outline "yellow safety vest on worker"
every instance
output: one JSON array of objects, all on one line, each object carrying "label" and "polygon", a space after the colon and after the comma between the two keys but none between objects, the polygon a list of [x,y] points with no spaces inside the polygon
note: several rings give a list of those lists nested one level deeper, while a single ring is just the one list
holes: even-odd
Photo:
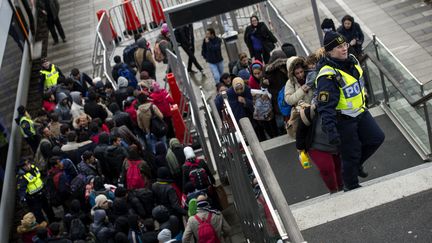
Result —
[{"label": "yellow safety vest on worker", "polygon": [[22,116],[24,117],[21,117],[20,122],[20,129],[21,133],[25,139],[26,138],[29,137],[24,131],[23,127],[23,123],[21,122],[26,121],[29,123],[30,127],[30,133],[31,131],[32,135],[35,135],[36,133],[36,129],[35,131],[34,123],[31,119],[26,116]]},{"label": "yellow safety vest on worker", "polygon": [[[339,84],[338,86],[340,91],[339,101],[335,109],[339,111],[343,114],[348,116],[355,117],[364,112],[366,107],[365,104],[365,94],[363,76],[363,71],[358,62],[354,65],[359,73],[359,80],[349,74],[339,69],[326,65],[321,68],[316,78],[315,83],[316,87],[318,87],[318,79],[322,76],[335,76],[335,77]],[[320,100],[319,95],[316,99]]]},{"label": "yellow safety vest on worker", "polygon": [[45,75],[44,89],[48,89],[57,84],[57,81],[59,77],[59,73],[54,64],[52,64],[51,67],[51,71],[44,70],[40,70],[40,73],[44,75]]},{"label": "yellow safety vest on worker", "polygon": [[37,175],[34,175],[29,172],[28,172],[23,176],[28,182],[27,186],[26,191],[27,194],[32,195],[36,193],[41,191],[43,188],[43,182],[41,178],[41,175],[38,168],[36,166],[32,165],[31,164],[31,168],[35,170],[36,174]]}]

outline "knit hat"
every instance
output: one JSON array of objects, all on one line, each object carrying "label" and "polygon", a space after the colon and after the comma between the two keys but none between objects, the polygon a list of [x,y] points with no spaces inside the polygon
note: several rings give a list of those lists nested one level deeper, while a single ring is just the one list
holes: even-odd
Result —
[{"label": "knit hat", "polygon": [[345,43],[346,41],[344,36],[338,33],[333,31],[330,31],[326,33],[324,37],[324,45],[325,51],[329,52],[339,45]]},{"label": "knit hat", "polygon": [[332,31],[336,31],[334,23],[332,19],[326,18],[325,18],[322,23],[321,25],[321,29],[325,32]]},{"label": "knit hat", "polygon": [[169,181],[172,179],[172,176],[171,176],[169,168],[168,168],[164,166],[157,168],[157,176],[158,180]]},{"label": "knit hat", "polygon": [[161,27],[161,34],[166,35],[169,31],[168,25],[165,23],[163,23]]},{"label": "knit hat", "polygon": [[246,69],[241,69],[238,73],[238,77],[242,78],[244,80],[249,80],[250,76],[250,74],[248,70]]},{"label": "knit hat", "polygon": [[160,242],[167,242],[171,240],[171,231],[168,229],[162,229],[164,230],[160,231],[157,237],[157,238],[159,241]]},{"label": "knit hat", "polygon": [[188,147],[185,147],[183,151],[184,151],[185,159],[187,160],[193,158],[195,158],[196,157],[192,147],[186,146]]},{"label": "knit hat", "polygon": [[117,81],[118,85],[119,88],[123,88],[127,87],[129,82],[128,79],[122,76],[120,76]]}]

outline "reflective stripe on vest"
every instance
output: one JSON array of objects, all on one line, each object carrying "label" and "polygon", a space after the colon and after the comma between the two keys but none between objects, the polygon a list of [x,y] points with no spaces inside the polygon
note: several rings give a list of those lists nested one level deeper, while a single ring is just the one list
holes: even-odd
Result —
[{"label": "reflective stripe on vest", "polygon": [[34,122],[29,118],[25,116],[23,116],[20,120],[20,129],[21,133],[25,139],[26,138],[28,137],[27,133],[26,135],[22,126],[23,125],[22,123],[23,121],[27,121],[29,123],[30,127],[30,132],[31,132],[33,136],[34,134],[35,136],[36,132],[34,125]]},{"label": "reflective stripe on vest", "polygon": [[28,182],[27,186],[26,191],[29,195],[32,195],[42,190],[43,186],[43,182],[41,178],[40,179],[41,176],[38,168],[33,165],[31,165],[31,168],[35,170],[36,174],[36,176],[34,176],[29,172],[28,172],[23,176]]},{"label": "reflective stripe on vest", "polygon": [[56,69],[54,64],[52,64],[51,71],[49,72],[45,70],[41,70],[40,73],[44,75],[45,75],[45,79],[44,86],[45,89],[51,88],[53,86],[57,84],[57,81],[59,77],[59,73],[57,69]]},{"label": "reflective stripe on vest", "polygon": [[342,114],[350,116],[355,117],[365,111],[365,96],[363,76],[363,71],[359,65],[355,63],[355,67],[360,75],[358,80],[349,74],[339,69],[335,68],[328,65],[323,66],[320,70],[315,81],[316,88],[318,85],[318,79],[322,76],[338,76],[337,72],[340,74],[341,80],[338,80],[339,84],[338,85],[340,92],[340,96],[339,101],[336,107],[336,110],[339,110]]}]

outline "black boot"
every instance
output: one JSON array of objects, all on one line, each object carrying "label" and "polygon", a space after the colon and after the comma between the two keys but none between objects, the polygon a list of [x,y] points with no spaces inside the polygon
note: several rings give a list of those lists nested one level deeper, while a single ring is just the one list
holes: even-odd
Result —
[{"label": "black boot", "polygon": [[359,177],[364,178],[368,177],[368,173],[364,171],[364,167],[362,165],[359,169],[358,174]]}]

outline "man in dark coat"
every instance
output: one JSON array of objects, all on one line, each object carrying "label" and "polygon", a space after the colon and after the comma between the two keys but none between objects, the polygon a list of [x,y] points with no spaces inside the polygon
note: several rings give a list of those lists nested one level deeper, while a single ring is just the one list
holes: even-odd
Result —
[{"label": "man in dark coat", "polygon": [[349,51],[351,53],[357,56],[362,53],[362,45],[364,41],[364,35],[361,29],[359,24],[355,22],[353,17],[349,15],[345,15],[341,20],[342,24],[337,30],[337,32],[341,34],[345,37],[346,41],[346,42],[350,44]]},{"label": "man in dark coat", "polygon": [[41,1],[37,1],[43,3],[40,7],[41,10],[43,14],[47,16],[47,24],[54,41],[53,45],[55,45],[59,43],[58,36],[56,30],[56,28],[58,32],[64,43],[65,41],[66,43],[66,37],[59,18],[60,4],[59,6],[58,0],[45,0]]},{"label": "man in dark coat", "polygon": [[175,32],[175,36],[177,41],[181,46],[188,56],[189,57],[188,62],[188,67],[187,69],[189,73],[196,73],[196,71],[192,70],[192,64],[194,64],[202,74],[203,70],[203,69],[199,63],[194,55],[194,51],[195,51],[193,26],[194,25],[190,24],[176,29]]},{"label": "man in dark coat", "polygon": [[105,109],[97,102],[98,98],[96,93],[92,92],[90,92],[88,98],[89,99],[84,106],[84,112],[94,119],[95,118],[100,118],[104,122],[108,115]]}]

